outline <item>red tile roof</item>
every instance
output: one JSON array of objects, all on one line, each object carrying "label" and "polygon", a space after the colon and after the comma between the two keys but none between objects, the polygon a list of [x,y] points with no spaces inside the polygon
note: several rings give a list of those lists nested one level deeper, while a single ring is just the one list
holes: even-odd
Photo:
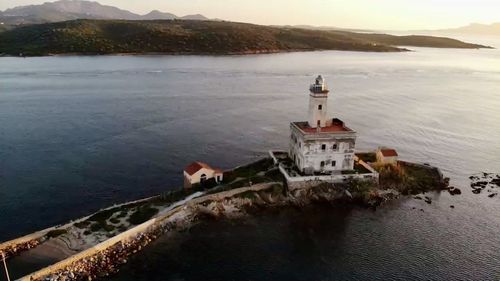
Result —
[{"label": "red tile roof", "polygon": [[383,156],[386,157],[391,157],[398,156],[397,152],[395,151],[397,150],[391,149],[382,149],[380,150]]},{"label": "red tile roof", "polygon": [[195,161],[197,162],[194,162],[185,167],[184,171],[185,171],[190,175],[192,175],[199,171],[200,169],[204,168],[212,170],[215,170],[208,165],[208,164],[201,162]]},{"label": "red tile roof", "polygon": [[324,133],[345,132],[351,132],[352,130],[344,125],[344,122],[340,120],[335,118],[334,120],[333,118],[331,125],[325,127],[321,127],[319,131],[318,132],[317,128],[313,128],[309,126],[308,122],[295,122],[294,124],[301,129],[304,133],[309,134],[320,133]]}]

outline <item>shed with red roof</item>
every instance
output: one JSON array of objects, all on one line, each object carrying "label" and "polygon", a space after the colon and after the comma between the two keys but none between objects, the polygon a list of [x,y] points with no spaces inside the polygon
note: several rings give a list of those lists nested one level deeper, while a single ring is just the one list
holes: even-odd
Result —
[{"label": "shed with red roof", "polygon": [[398,154],[396,150],[391,148],[379,148],[376,153],[377,161],[377,162],[387,164],[397,164],[398,158]]},{"label": "shed with red roof", "polygon": [[199,161],[195,161],[185,167],[184,172],[184,188],[191,188],[193,185],[201,183],[211,179],[214,179],[216,183],[222,182],[223,178],[223,171],[220,169],[213,168],[207,164]]}]

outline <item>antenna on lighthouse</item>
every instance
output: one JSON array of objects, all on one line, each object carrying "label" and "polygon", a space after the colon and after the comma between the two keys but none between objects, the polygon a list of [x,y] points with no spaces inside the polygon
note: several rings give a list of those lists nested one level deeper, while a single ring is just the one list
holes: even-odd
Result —
[{"label": "antenna on lighthouse", "polygon": [[4,252],[2,251],[1,253],[4,266],[5,270],[6,278],[7,276],[7,281],[10,281],[10,278],[6,262],[6,258]]}]

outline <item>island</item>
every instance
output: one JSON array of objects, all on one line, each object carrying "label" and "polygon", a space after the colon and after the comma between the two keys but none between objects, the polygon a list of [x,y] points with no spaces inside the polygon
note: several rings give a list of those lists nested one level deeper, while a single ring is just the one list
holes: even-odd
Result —
[{"label": "island", "polygon": [[[416,163],[400,160],[398,152],[394,148],[380,147],[374,151],[364,152],[355,151],[357,133],[338,118],[328,117],[327,102],[330,92],[323,77],[319,75],[309,87],[309,104],[308,121],[290,122],[290,136],[287,150],[271,150],[268,155],[249,164],[224,171],[212,167],[205,163],[197,161],[184,168],[185,186],[156,196],[113,206],[60,226],[56,226],[0,244],[0,251],[10,259],[20,254],[37,254],[50,255],[60,261],[17,280],[91,280],[117,272],[130,256],[140,251],[158,237],[187,229],[198,222],[208,219],[240,218],[267,210],[292,206],[297,208],[316,203],[355,205],[375,209],[388,201],[404,196],[414,196],[431,204],[431,199],[420,194],[430,191],[448,190],[452,194],[460,194],[460,189],[449,186],[439,168],[423,163]],[[497,183],[497,179],[492,177],[490,181]]]},{"label": "island", "polygon": [[149,54],[207,54],[218,55],[272,53],[296,51],[337,50],[380,52],[401,52],[409,50],[398,46],[432,47],[441,48],[464,48],[473,49],[490,47],[442,37],[426,36],[399,36],[384,34],[360,33],[338,30],[315,30],[286,27],[277,27],[222,21],[181,20],[103,20],[80,19],[69,21],[27,25],[0,32],[0,55],[9,56],[37,56],[60,55]]}]

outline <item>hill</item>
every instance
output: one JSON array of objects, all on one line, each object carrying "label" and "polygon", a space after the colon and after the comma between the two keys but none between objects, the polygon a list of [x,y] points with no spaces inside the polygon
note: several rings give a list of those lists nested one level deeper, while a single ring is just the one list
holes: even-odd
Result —
[{"label": "hill", "polygon": [[209,20],[202,15],[188,15],[181,17],[170,13],[166,13],[155,10],[145,15],[136,14],[129,11],[106,5],[102,5],[97,2],[78,0],[60,0],[53,2],[48,2],[38,5],[19,6],[0,12],[0,20],[5,26],[10,28],[21,25],[64,21],[78,19],[114,19],[137,20],[170,19],[182,19]]},{"label": "hill", "polygon": [[466,48],[481,48],[485,46],[466,43],[454,39],[424,36],[398,36],[378,34],[368,34],[339,31],[324,31],[287,28],[280,28],[242,23],[211,21],[177,20],[129,21],[121,20],[75,20],[63,22],[25,26],[0,33],[0,53],[8,55],[22,55],[30,56],[60,54],[108,54],[127,53],[139,54],[152,53],[175,54],[241,54],[290,51],[331,50],[341,50],[387,52],[406,51],[394,45],[407,45],[433,47]]},{"label": "hill", "polygon": [[498,23],[494,23],[489,25],[487,24],[482,24],[474,23],[463,27],[451,29],[441,30],[439,30],[443,32],[462,33],[468,34],[487,35],[493,35],[500,36],[500,22]]}]

